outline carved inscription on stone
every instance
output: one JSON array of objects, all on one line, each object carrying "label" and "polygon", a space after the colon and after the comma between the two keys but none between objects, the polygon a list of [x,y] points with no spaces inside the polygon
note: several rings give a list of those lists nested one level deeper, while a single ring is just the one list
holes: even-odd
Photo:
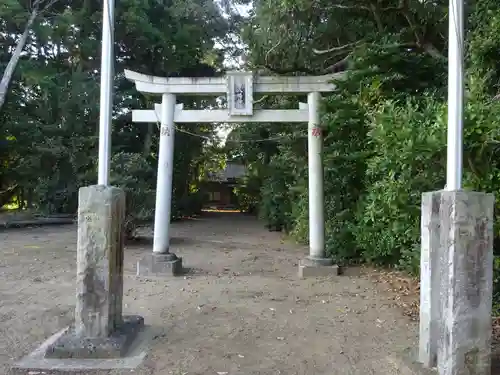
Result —
[{"label": "carved inscription on stone", "polygon": [[227,72],[227,91],[228,109],[230,116],[251,116],[253,113],[253,76],[252,72]]},{"label": "carved inscription on stone", "polygon": [[107,337],[121,321],[123,285],[123,224],[125,208],[125,194],[121,189],[99,185],[81,188],[79,194],[79,211],[77,261],[77,300],[75,310],[75,326],[77,333],[87,337]]},{"label": "carved inscription on stone", "polygon": [[246,102],[245,83],[242,77],[235,77],[233,88],[234,92],[234,104],[235,108],[240,109],[240,110],[245,108]]},{"label": "carved inscription on stone", "polygon": [[488,253],[487,246],[488,248],[487,227],[486,219],[481,218],[476,221],[474,229],[474,233],[463,233],[472,237],[467,247],[465,259],[466,265],[465,265],[468,275],[468,283],[466,291],[466,295],[471,307],[474,308],[479,308],[481,301],[481,290],[485,283],[484,278],[485,278],[484,267]]}]

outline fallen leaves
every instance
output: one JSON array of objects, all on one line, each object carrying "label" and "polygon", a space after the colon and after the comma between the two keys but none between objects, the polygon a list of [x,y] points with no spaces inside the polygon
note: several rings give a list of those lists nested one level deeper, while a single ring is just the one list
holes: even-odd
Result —
[{"label": "fallen leaves", "polygon": [[[377,270],[373,269],[368,271],[368,273],[374,280],[377,283],[388,292],[391,294],[391,298],[396,306],[402,309],[404,315],[408,316],[413,321],[419,321],[420,297],[420,283],[418,278],[411,277],[399,271],[383,270]],[[492,317],[492,335],[493,343],[500,343],[500,317]]]},{"label": "fallen leaves", "polygon": [[403,314],[409,317],[413,321],[418,321],[419,317],[420,287],[419,280],[397,271],[377,270],[371,270],[370,275],[382,288],[391,293],[390,299],[392,299],[394,304],[395,305],[403,310]]}]

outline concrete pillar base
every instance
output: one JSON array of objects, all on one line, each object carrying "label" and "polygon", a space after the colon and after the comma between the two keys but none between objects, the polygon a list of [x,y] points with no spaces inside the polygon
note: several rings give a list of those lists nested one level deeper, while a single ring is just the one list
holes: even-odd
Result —
[{"label": "concrete pillar base", "polygon": [[144,319],[140,316],[123,316],[123,322],[113,333],[106,337],[82,337],[70,328],[50,346],[46,349],[45,358],[68,359],[99,359],[119,358],[124,357],[129,350],[131,345],[144,325]]},{"label": "concrete pillar base", "polygon": [[339,275],[339,267],[333,264],[333,260],[330,258],[314,258],[309,256],[299,261],[298,277],[302,279],[308,277],[320,277],[335,276]]},{"label": "concrete pillar base", "polygon": [[152,276],[160,277],[175,276],[181,275],[183,273],[182,258],[178,257],[172,253],[165,253],[161,254],[151,253],[146,255],[137,262],[137,276],[147,277]]}]

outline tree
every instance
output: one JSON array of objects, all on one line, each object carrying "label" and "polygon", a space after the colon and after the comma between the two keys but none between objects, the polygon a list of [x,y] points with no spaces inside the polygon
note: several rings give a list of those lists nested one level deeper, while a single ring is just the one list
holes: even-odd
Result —
[{"label": "tree", "polygon": [[[247,67],[262,74],[309,75],[343,72],[343,78],[336,81],[337,91],[324,97],[321,120],[324,134],[325,217],[327,250],[339,263],[360,260],[399,266],[418,273],[419,259],[419,222],[420,192],[442,189],[445,165],[446,103],[446,82],[447,2],[404,0],[337,0],[333,2],[318,0],[259,0],[254,3],[242,35],[247,45]],[[468,68],[466,126],[464,155],[465,165],[465,184],[471,188],[490,191],[498,191],[498,131],[500,127],[495,117],[499,107],[498,99],[500,50],[498,43],[500,8],[495,2],[467,2],[466,60]],[[261,124],[238,128],[237,139],[259,139],[262,134],[277,141],[245,144],[235,145],[231,151],[248,164],[248,180],[261,185],[254,194],[261,202],[261,215],[269,225],[281,225],[299,241],[308,242],[307,148],[294,125],[274,126]],[[264,102],[268,107],[277,108],[299,98],[278,99]],[[496,235],[500,239],[500,227],[496,227]]]},{"label": "tree", "polygon": [[[29,15],[24,27],[24,30],[20,37],[9,61],[3,73],[0,83],[0,112],[6,99],[7,94],[11,80],[27,41],[29,34],[36,19],[39,15],[43,14],[43,12],[48,10],[57,0],[35,0],[30,7],[31,8],[28,13]],[[10,9],[7,7],[3,9]],[[1,18],[4,15],[0,15]]]},{"label": "tree", "polygon": [[[0,116],[2,163],[0,167],[1,191],[7,191],[22,206],[28,205],[45,212],[74,212],[76,208],[78,187],[95,182],[99,107],[99,81],[102,2],[95,0],[68,1],[60,0],[32,23],[25,42],[24,52],[20,54]],[[126,0],[116,3],[115,47],[116,67],[113,122],[113,154],[120,154],[120,164],[139,166],[145,161],[156,172],[158,135],[155,124],[145,125],[133,124],[125,108],[151,107],[157,98],[139,94],[122,73],[124,68],[162,76],[203,76],[220,74],[224,49],[215,49],[215,43],[225,38],[230,27],[215,3],[209,0],[203,2]],[[190,187],[197,182],[193,167],[201,165],[206,141],[202,138],[184,135],[179,132],[176,142],[175,192],[175,200],[194,191]],[[1,9],[0,36],[0,70],[5,70],[24,29],[28,6],[15,1],[10,1]],[[182,98],[186,106],[199,107],[211,102],[203,98]],[[215,127],[206,123],[193,131],[211,139]],[[144,192],[154,192],[154,176],[143,183]],[[118,183],[124,175],[121,170],[114,180]],[[38,15],[44,9],[39,2]]]}]

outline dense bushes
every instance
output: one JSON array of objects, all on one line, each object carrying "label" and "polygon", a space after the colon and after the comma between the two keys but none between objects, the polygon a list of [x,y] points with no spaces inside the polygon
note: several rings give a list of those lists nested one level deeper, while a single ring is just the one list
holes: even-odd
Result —
[{"label": "dense bushes", "polygon": [[[351,66],[343,79],[336,82],[338,90],[323,100],[324,168],[326,243],[328,253],[341,263],[360,261],[390,266],[396,266],[415,274],[419,273],[421,197],[422,192],[443,189],[446,181],[446,65],[444,60],[417,50],[396,51],[388,49],[385,45],[367,45],[361,46],[352,53]],[[491,192],[500,197],[500,103],[497,92],[500,69],[497,62],[498,44],[492,36],[499,27],[499,11],[493,17],[487,16],[483,9],[477,8],[470,16],[471,26],[467,56],[471,63],[467,70],[466,105],[464,123],[464,189]],[[307,151],[294,149],[288,142],[277,142],[276,152],[268,157],[270,163],[265,163],[262,158],[257,160],[263,171],[261,214],[268,224],[281,226],[300,242],[308,241]],[[496,243],[500,243],[500,220],[495,220]],[[398,44],[398,35],[389,35],[384,42]],[[500,212],[500,200],[496,199],[496,212]]]},{"label": "dense bushes", "polygon": [[[446,105],[438,94],[426,94],[411,97],[399,96],[374,102],[371,94],[369,102],[352,99],[367,96],[366,91],[358,96],[335,95],[325,100],[323,123],[326,131],[324,152],[326,243],[329,254],[339,262],[363,261],[399,267],[415,274],[419,272],[420,211],[422,192],[442,189],[445,185],[446,167]],[[261,190],[261,215],[270,227],[281,227],[289,232],[299,241],[307,243],[308,223],[307,160],[305,155],[293,157],[288,144],[279,145],[279,153],[271,158]],[[500,102],[489,100],[470,91],[466,112],[464,141],[464,188],[500,194],[500,147],[497,141],[499,133]],[[495,235],[500,238],[500,227],[496,224]],[[297,172],[297,160],[301,160],[301,171]]]},{"label": "dense bushes", "polygon": [[[126,228],[128,237],[134,237],[138,225],[153,220],[154,215],[156,192],[156,171],[151,162],[140,153],[129,153],[121,152],[114,155],[112,159],[112,167],[111,184],[120,187],[126,191]],[[175,220],[185,216],[190,216],[200,213],[203,205],[203,197],[200,191],[185,193],[179,196],[175,192],[176,187],[174,183],[174,191],[171,209],[171,219]]]},{"label": "dense bushes", "polygon": [[126,194],[126,229],[128,237],[133,237],[138,224],[144,221],[152,219],[154,214],[155,196],[155,192],[154,188],[155,184],[156,172],[141,153],[125,153],[121,152],[113,156],[111,165],[112,169],[111,180],[111,184],[123,188]]},{"label": "dense bushes", "polygon": [[[415,274],[419,272],[421,193],[444,188],[446,178],[447,66],[447,4],[432,2],[414,2],[404,9],[388,7],[391,11],[358,12],[359,8],[348,6],[312,6],[310,2],[281,2],[262,1],[255,4],[255,17],[246,37],[250,47],[249,61],[255,66],[265,68],[276,74],[299,75],[330,71],[341,72],[345,78],[336,81],[337,90],[323,100],[325,218],[327,251],[340,263],[360,261],[399,267]],[[495,193],[499,213],[500,167],[499,117],[500,103],[500,47],[498,35],[500,28],[500,7],[498,2],[486,0],[482,2],[466,4],[465,41],[463,48],[466,70],[464,137],[464,188]],[[260,213],[270,227],[282,227],[300,242],[308,241],[307,150],[294,148],[287,139],[294,138],[297,126],[289,124],[289,130],[276,126],[276,130],[266,127],[269,137],[280,140],[266,142],[267,147],[239,147],[239,153],[252,166],[257,165],[262,173]],[[254,127],[246,131],[245,139],[257,138],[262,128]],[[495,220],[496,243],[500,244],[500,220]],[[496,295],[500,297],[500,271],[495,279]],[[280,29],[271,27],[279,21]]]},{"label": "dense bushes", "polygon": [[[420,219],[420,205],[422,192],[442,189],[445,185],[446,151],[446,106],[439,98],[430,95],[414,98],[386,100],[367,112],[352,103],[346,103],[336,112],[327,112],[324,118],[327,134],[325,138],[325,212],[328,252],[339,262],[358,260],[387,265],[396,265],[413,273],[418,273],[419,261]],[[464,179],[465,188],[496,193],[500,193],[500,169],[497,164],[500,156],[500,149],[496,141],[499,132],[500,104],[494,101],[486,102],[470,98],[465,122]],[[281,226],[302,242],[307,241],[307,208],[306,160],[302,161],[304,173],[293,173],[293,164],[282,159],[290,157],[284,145],[280,154],[273,157],[269,165],[269,172],[262,185],[262,207],[260,213],[270,226]],[[337,103],[338,98],[330,98],[326,103],[326,110]],[[500,237],[498,224],[495,229],[495,234]]]},{"label": "dense bushes", "polygon": [[414,272],[418,272],[418,244],[420,232],[420,201],[422,192],[444,188],[445,172],[445,124],[443,120],[444,107],[431,97],[418,100],[408,99],[402,102],[388,101],[371,113],[368,125],[367,143],[373,152],[366,161],[366,171],[364,181],[364,191],[357,207],[353,227],[355,243],[365,261],[386,264],[398,264]]},{"label": "dense bushes", "polygon": [[292,205],[293,199],[291,196],[294,179],[291,169],[284,164],[282,159],[282,155],[276,155],[271,158],[268,170],[268,176],[265,180],[265,184],[261,187],[260,214],[267,222],[268,229],[280,231],[283,229],[288,231],[293,228]]}]

